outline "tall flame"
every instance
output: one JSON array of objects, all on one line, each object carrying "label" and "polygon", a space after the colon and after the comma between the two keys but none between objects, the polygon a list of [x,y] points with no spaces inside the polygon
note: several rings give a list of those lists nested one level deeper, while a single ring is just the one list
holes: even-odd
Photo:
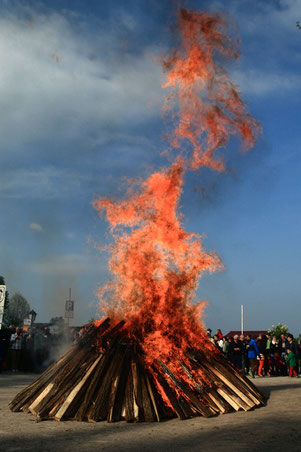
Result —
[{"label": "tall flame", "polygon": [[175,126],[171,138],[172,148],[179,148],[182,142],[188,141],[192,147],[192,151],[188,164],[193,169],[205,166],[222,172],[225,168],[222,157],[215,157],[216,151],[224,146],[228,141],[231,134],[236,134],[243,140],[245,149],[253,146],[260,128],[258,123],[247,111],[244,103],[239,95],[238,88],[231,80],[221,63],[226,60],[239,58],[238,41],[232,39],[225,32],[227,24],[224,18],[219,15],[211,15],[201,12],[194,12],[181,9],[179,13],[179,29],[182,39],[179,47],[162,63],[167,75],[167,80],[163,87],[171,87],[172,91],[165,104],[165,111],[171,110],[175,119]]},{"label": "tall flame", "polygon": [[184,230],[178,210],[184,175],[187,170],[206,166],[219,171],[224,170],[224,161],[216,155],[218,150],[226,144],[232,134],[238,134],[247,148],[253,145],[260,126],[247,112],[236,87],[218,61],[222,58],[226,59],[237,58],[238,54],[237,44],[224,32],[226,21],[220,16],[180,9],[178,23],[182,44],[162,63],[167,76],[164,86],[172,91],[165,103],[165,111],[172,111],[174,127],[170,139],[173,149],[182,149],[172,165],[152,174],[135,189],[131,186],[124,200],[96,199],[93,205],[101,215],[105,211],[115,242],[111,247],[112,256],[109,264],[113,280],[99,290],[99,298],[107,314],[116,319],[125,318],[127,331],[137,338],[145,353],[145,360],[149,364],[158,359],[168,364],[172,370],[183,375],[186,360],[185,351],[192,346],[213,352],[212,344],[208,340],[199,318],[205,302],[192,304],[199,279],[204,272],[213,272],[222,267],[222,262],[215,252],[206,252],[200,236]]}]

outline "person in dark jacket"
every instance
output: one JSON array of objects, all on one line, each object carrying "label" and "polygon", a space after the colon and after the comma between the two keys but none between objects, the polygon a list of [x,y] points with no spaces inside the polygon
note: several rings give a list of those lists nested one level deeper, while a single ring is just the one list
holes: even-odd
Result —
[{"label": "person in dark jacket", "polygon": [[250,364],[250,369],[249,373],[254,379],[258,366],[260,357],[260,353],[256,342],[255,337],[250,339],[248,350],[248,356]]},{"label": "person in dark jacket", "polygon": [[298,360],[299,356],[299,352],[297,343],[296,343],[292,334],[289,334],[287,338],[287,343],[286,347],[287,351],[289,348],[294,354],[297,360]]},{"label": "person in dark jacket", "polygon": [[235,334],[234,339],[229,346],[229,357],[231,362],[240,370],[242,370],[242,363],[243,345],[239,339],[237,334],[236,336]]},{"label": "person in dark jacket", "polygon": [[278,341],[276,336],[273,336],[270,345],[270,352],[273,357],[277,352],[279,354],[280,352],[279,341]]},{"label": "person in dark jacket", "polygon": [[280,354],[281,355],[284,360],[286,355],[287,354],[286,351],[288,345],[287,336],[286,338],[285,334],[281,334],[281,336],[279,340],[279,344]]}]

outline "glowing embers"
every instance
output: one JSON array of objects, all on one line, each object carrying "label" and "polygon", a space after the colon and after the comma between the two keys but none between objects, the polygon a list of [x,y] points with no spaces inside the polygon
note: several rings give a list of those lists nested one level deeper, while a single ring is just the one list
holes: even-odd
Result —
[{"label": "glowing embers", "polygon": [[[218,353],[213,352],[209,360],[202,350],[186,349],[187,363],[178,362],[184,372],[180,374],[172,371],[168,365],[159,359],[150,364],[146,363],[145,356],[136,337],[130,334],[124,321],[112,325],[108,318],[96,326],[91,326],[79,343],[75,345],[56,363],[51,366],[34,382],[18,394],[10,404],[12,411],[30,412],[36,416],[37,420],[52,419],[60,421],[69,419],[93,422],[106,420],[110,422],[124,420],[129,422],[142,421],[158,421],[175,417],[183,419],[195,416],[204,416],[208,417],[234,409],[247,411],[264,403],[263,398],[254,386]],[[196,372],[201,372],[206,378],[207,383],[196,377]]]}]

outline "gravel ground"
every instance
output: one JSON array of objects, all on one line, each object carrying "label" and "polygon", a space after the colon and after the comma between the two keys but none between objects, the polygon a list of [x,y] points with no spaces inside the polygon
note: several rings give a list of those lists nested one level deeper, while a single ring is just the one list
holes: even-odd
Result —
[{"label": "gravel ground", "polygon": [[37,375],[5,373],[0,375],[0,451],[6,452],[29,451],[33,452],[60,451],[85,451],[162,451],[166,452],[183,451],[208,451],[212,452],[243,451],[252,452],[279,451],[301,452],[301,379],[285,377],[261,378],[253,380],[267,398],[266,406],[247,412],[234,412],[208,419],[200,417],[182,421],[176,419],[160,423],[146,423],[128,424],[121,422],[110,424],[103,422],[95,424],[66,421],[65,422],[45,421],[37,423],[31,414],[14,413],[9,410],[8,404],[19,391],[35,379]]}]

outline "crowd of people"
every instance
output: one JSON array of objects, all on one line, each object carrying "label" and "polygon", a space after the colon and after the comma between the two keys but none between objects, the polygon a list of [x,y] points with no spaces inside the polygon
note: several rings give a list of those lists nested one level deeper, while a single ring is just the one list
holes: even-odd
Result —
[{"label": "crowd of people", "polygon": [[49,328],[36,327],[25,330],[18,328],[11,327],[0,331],[0,373],[5,370],[16,372],[34,372],[39,373],[46,369],[50,364],[58,359],[66,347],[70,346],[70,344],[78,340],[81,333],[73,329],[66,328],[57,334],[51,334]]},{"label": "crowd of people", "polygon": [[275,336],[268,334],[259,334],[252,337],[249,335],[235,335],[232,337],[225,337],[219,328],[213,338],[211,335],[211,330],[208,328],[207,333],[212,342],[226,358],[230,360],[234,366],[244,373],[248,374],[254,378],[257,377],[284,376],[297,377],[301,372],[301,345],[296,342],[292,334],[282,334],[279,339]]},{"label": "crowd of people", "polygon": [[[259,334],[253,337],[246,335],[235,335],[231,337],[224,336],[219,328],[212,337],[210,328],[207,333],[210,340],[229,361],[242,372],[253,377],[276,376],[284,376],[297,377],[301,372],[301,345],[297,343],[291,334],[283,335],[279,338],[266,334]],[[84,327],[80,329],[70,329],[66,327],[57,334],[51,334],[49,328],[31,328],[24,332],[21,328],[11,328],[0,331],[0,372],[7,370],[15,372],[42,372],[48,365],[57,360],[67,347],[79,340],[84,331]]]}]

